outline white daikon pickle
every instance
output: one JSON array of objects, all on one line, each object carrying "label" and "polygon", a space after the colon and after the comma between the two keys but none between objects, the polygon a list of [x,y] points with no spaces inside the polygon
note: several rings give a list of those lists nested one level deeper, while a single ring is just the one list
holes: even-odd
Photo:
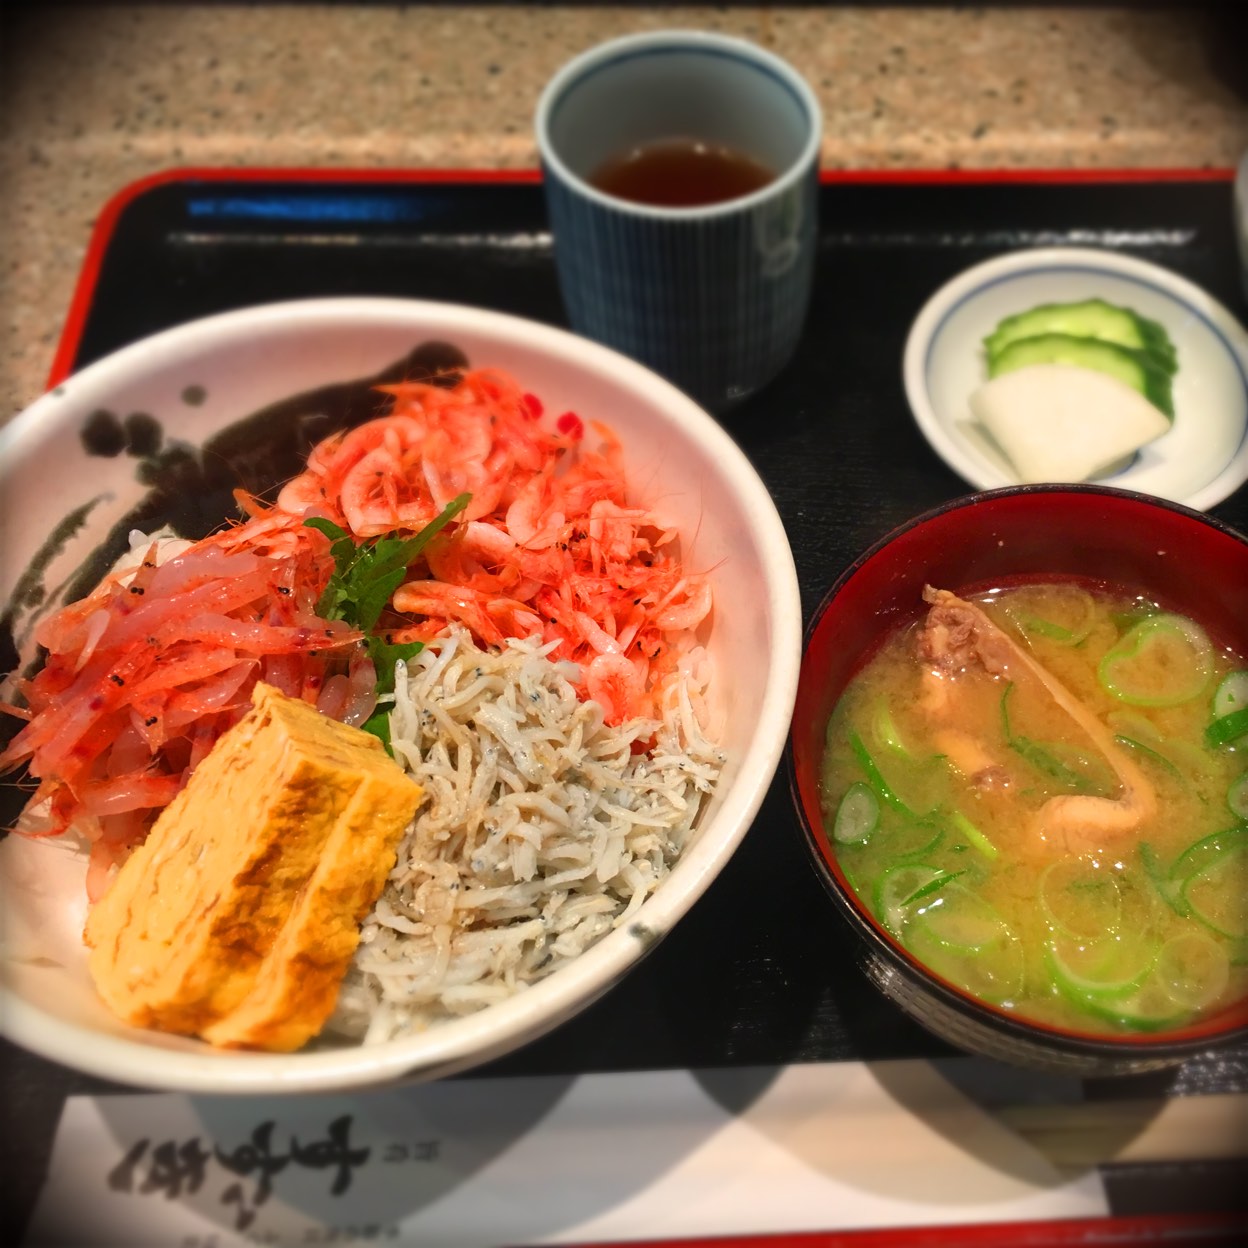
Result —
[{"label": "white daikon pickle", "polygon": [[1100,372],[1069,365],[1045,363],[1027,366],[988,381],[969,396],[970,410],[1008,458],[1022,482],[1074,482],[1092,479],[1126,462],[1138,449],[1169,431],[1172,423],[1165,415],[1124,382]]}]

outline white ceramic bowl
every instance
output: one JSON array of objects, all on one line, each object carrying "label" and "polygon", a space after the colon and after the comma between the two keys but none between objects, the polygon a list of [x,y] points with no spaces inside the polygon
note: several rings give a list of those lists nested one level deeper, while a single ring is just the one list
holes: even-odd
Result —
[{"label": "white ceramic bowl", "polygon": [[908,335],[903,362],[904,387],[917,424],[935,450],[954,471],[980,490],[1019,484],[1012,468],[971,417],[968,398],[987,378],[982,341],[1003,318],[1043,303],[1077,301],[1098,296],[1163,324],[1177,348],[1180,368],[1174,380],[1175,418],[1171,430],[1141,451],[1129,466],[1094,483],[1155,495],[1202,511],[1223,500],[1248,478],[1248,335],[1229,310],[1193,283],[1159,266],[1110,251],[1076,248],[1040,248],[1007,254],[967,269],[938,290],[923,306]]},{"label": "white ceramic bowl", "polygon": [[83,426],[151,432],[151,423],[126,419],[139,412],[160,422],[165,439],[194,447],[241,418],[303,391],[373,375],[427,341],[453,342],[475,364],[507,369],[555,415],[569,409],[612,425],[623,442],[628,476],[640,498],[659,498],[689,540],[690,559],[711,571],[716,602],[708,645],[719,676],[711,692],[728,761],[694,842],[630,924],[609,934],[571,964],[511,1000],[408,1038],[369,1046],[318,1044],[294,1055],[215,1051],[197,1041],[132,1028],[116,1020],[97,999],[87,973],[81,933],[85,912],[84,859],[63,844],[8,836],[0,846],[0,906],[4,915],[0,973],[0,1030],[13,1041],[57,1062],[124,1083],[154,1088],[237,1093],[324,1091],[446,1075],[503,1054],[564,1021],[608,989],[692,906],[731,856],[760,806],[784,748],[800,664],[801,608],[792,553],[770,495],[742,453],[716,422],[664,380],[617,354],[562,331],[488,311],[435,303],[370,298],[315,300],[245,309],[184,325],[128,347],[73,376],[0,430],[0,602],[27,588],[20,577],[67,514],[92,499],[100,500],[40,579],[59,586],[146,490],[135,477],[141,463],[114,443],[112,457],[85,452]]}]

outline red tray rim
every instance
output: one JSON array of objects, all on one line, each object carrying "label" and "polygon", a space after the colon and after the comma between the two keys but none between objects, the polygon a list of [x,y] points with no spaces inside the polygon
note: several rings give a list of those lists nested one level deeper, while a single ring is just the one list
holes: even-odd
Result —
[{"label": "red tray rim", "polygon": [[[1010,1243],[1017,1248],[1075,1248],[1079,1245],[1144,1245],[1174,1242],[1176,1235],[1194,1236],[1183,1243],[1232,1243],[1244,1224],[1239,1214],[1175,1213],[1020,1222],[929,1226],[635,1241],[629,1248],[954,1248]],[[101,264],[122,213],[136,198],[160,186],[181,182],[265,181],[298,183],[335,182],[439,184],[537,184],[543,178],[540,169],[287,167],[253,166],[170,167],[129,182],[107,200],[93,226],[46,385],[49,390],[69,376],[98,280]],[[1181,168],[823,169],[820,183],[923,185],[958,184],[1089,184],[1171,182],[1233,182],[1236,172],[1228,167]],[[607,1248],[585,1244],[579,1248]]]},{"label": "red tray rim", "polygon": [[[1125,1215],[1067,1219],[873,1228],[819,1232],[779,1232],[738,1236],[630,1241],[627,1248],[1003,1248],[1143,1248],[1182,1245],[1186,1248],[1210,1248],[1239,1242],[1245,1223],[1243,1214],[1231,1212]],[[623,1248],[618,1246],[582,1243],[570,1248]]]},{"label": "red tray rim", "polygon": [[[179,182],[258,181],[301,183],[332,182],[439,184],[540,184],[541,169],[421,168],[380,167],[184,166],[162,170],[139,178],[121,187],[104,205],[94,223],[45,386],[49,390],[62,382],[70,373],[96,287],[103,259],[122,213],[136,198],[158,187]],[[923,185],[958,184],[1086,184],[1169,182],[1232,182],[1236,172],[1230,168],[1069,168],[1041,167],[978,169],[956,168],[932,169],[904,168],[822,169],[820,183]]]}]

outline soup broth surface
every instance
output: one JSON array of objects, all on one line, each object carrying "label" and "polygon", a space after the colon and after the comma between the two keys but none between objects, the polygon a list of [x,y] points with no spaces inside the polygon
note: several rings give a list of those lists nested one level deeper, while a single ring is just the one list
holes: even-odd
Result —
[{"label": "soup broth surface", "polygon": [[[1207,733],[1248,661],[1243,654],[1213,644],[1198,624],[1112,587],[1056,582],[1003,588],[970,600],[1046,677],[1014,654],[1002,665],[976,657],[948,666],[933,661],[925,618],[891,636],[847,688],[829,720],[820,795],[837,862],[865,907],[913,955],[955,986],[1021,1018],[1094,1035],[1154,1031],[1187,1025],[1248,995],[1248,827],[1243,808],[1248,735],[1212,745]],[[1089,719],[1070,713],[1071,697]]]}]

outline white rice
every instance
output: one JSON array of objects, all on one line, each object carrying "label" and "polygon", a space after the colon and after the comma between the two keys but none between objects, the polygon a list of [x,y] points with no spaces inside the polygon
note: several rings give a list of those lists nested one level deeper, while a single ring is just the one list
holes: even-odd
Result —
[{"label": "white rice", "polygon": [[[330,1029],[371,1042],[385,1040],[501,1001],[566,964],[613,928],[627,923],[665,876],[694,833],[698,814],[716,781],[724,758],[698,726],[705,655],[694,650],[664,692],[662,718],[606,727],[598,704],[576,699],[573,664],[553,662],[539,640],[512,641],[499,653],[477,649],[465,631],[453,629],[398,669],[391,732],[395,755],[426,791],[377,906],[363,925],[359,950],[345,979]],[[651,750],[634,754],[633,743],[654,738]]]}]

